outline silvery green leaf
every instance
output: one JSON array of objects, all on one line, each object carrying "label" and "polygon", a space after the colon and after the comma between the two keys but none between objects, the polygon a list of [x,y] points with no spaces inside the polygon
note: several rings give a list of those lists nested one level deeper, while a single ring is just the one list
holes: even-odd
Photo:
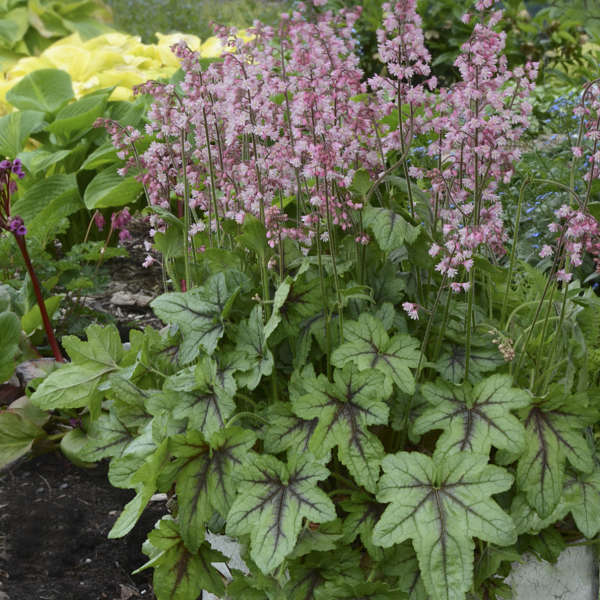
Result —
[{"label": "silvery green leaf", "polygon": [[473,578],[473,565],[474,537],[500,545],[510,545],[516,541],[515,527],[510,517],[491,499],[491,495],[510,489],[513,477],[504,469],[488,464],[486,456],[464,453],[432,458],[417,452],[400,452],[385,457],[382,463],[384,473],[379,482],[377,500],[389,504],[373,531],[373,542],[386,548],[411,539],[416,552],[425,587],[434,600],[464,600]]},{"label": "silvery green leaf", "polygon": [[419,434],[440,429],[444,432],[437,441],[436,452],[451,453],[469,451],[487,455],[492,446],[517,453],[523,450],[525,433],[522,424],[510,411],[529,406],[530,396],[523,390],[512,387],[512,378],[507,375],[495,374],[481,381],[473,389],[468,383],[461,386],[450,385],[441,379],[434,383],[424,383],[419,390],[430,405],[414,423],[414,431]]},{"label": "silvery green leaf", "polygon": [[316,484],[328,476],[329,472],[325,467],[298,456],[291,456],[287,465],[269,455],[255,456],[239,473],[240,481],[238,494],[227,517],[227,534],[236,536],[250,534],[250,555],[263,573],[271,573],[294,549],[304,519],[319,524],[336,519],[335,507],[327,495]]}]

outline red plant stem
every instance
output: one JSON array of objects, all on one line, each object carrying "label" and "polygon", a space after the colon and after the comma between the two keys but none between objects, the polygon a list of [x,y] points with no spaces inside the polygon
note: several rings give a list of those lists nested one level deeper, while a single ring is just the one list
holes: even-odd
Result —
[{"label": "red plant stem", "polygon": [[65,362],[58,345],[45,305],[42,295],[39,281],[35,272],[28,253],[24,236],[13,234],[21,252],[27,269],[31,279],[47,337],[53,353],[54,357],[57,362]]}]

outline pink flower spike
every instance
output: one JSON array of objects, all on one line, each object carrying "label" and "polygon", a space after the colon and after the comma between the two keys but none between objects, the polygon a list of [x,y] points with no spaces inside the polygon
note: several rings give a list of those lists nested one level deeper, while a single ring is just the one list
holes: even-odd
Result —
[{"label": "pink flower spike", "polygon": [[553,250],[551,246],[547,244],[545,244],[542,248],[539,253],[539,256],[542,258],[548,257],[553,255]]},{"label": "pink flower spike", "polygon": [[402,305],[403,310],[405,311],[412,320],[417,320],[419,319],[418,312],[418,308],[419,308],[417,304],[408,302],[404,302]]}]

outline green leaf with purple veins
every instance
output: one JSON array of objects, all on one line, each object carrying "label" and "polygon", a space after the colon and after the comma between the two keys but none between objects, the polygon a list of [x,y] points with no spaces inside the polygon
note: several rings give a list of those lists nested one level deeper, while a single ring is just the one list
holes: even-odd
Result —
[{"label": "green leaf with purple veins", "polygon": [[347,468],[357,483],[370,491],[375,491],[381,462],[385,454],[383,446],[378,437],[369,431],[368,426],[387,424],[389,409],[384,401],[386,394],[385,378],[381,372],[374,369],[357,372],[352,364],[348,364],[342,369],[334,369],[334,382],[330,382],[323,374],[316,377],[311,367],[302,371],[304,394],[292,396],[292,408],[295,414],[306,420],[318,418],[318,424],[311,438],[309,446],[314,455],[318,458],[337,446],[338,457]]},{"label": "green leaf with purple veins", "polygon": [[414,423],[414,431],[419,434],[440,429],[444,432],[437,441],[436,452],[451,453],[469,451],[484,454],[488,454],[492,446],[517,453],[523,451],[525,431],[522,424],[510,411],[529,406],[530,397],[525,391],[512,387],[511,376],[496,374],[483,380],[473,388],[468,383],[457,387],[440,379],[435,383],[425,383],[419,390],[430,405]]},{"label": "green leaf with purple veins", "polygon": [[235,536],[250,534],[250,556],[263,573],[269,573],[278,567],[294,548],[304,519],[318,524],[336,519],[335,507],[326,494],[318,488],[317,483],[327,478],[330,472],[324,467],[303,457],[292,455],[287,464],[267,455],[253,457],[251,463],[240,472],[239,492],[227,516],[227,534]]},{"label": "green leaf with purple veins", "polygon": [[415,392],[415,382],[412,370],[416,369],[420,354],[418,340],[406,334],[396,335],[390,338],[380,320],[369,314],[361,314],[358,321],[349,321],[344,324],[344,343],[333,352],[331,361],[335,366],[342,367],[349,362],[356,364],[359,370],[376,369],[385,375],[387,387],[391,381],[396,384],[400,390],[410,394]]},{"label": "green leaf with purple veins", "polygon": [[464,600],[473,580],[474,537],[500,545],[510,545],[516,541],[515,527],[510,517],[492,500],[491,495],[510,489],[514,478],[505,470],[488,464],[486,456],[468,453],[433,458],[417,452],[401,452],[386,456],[382,463],[384,473],[379,483],[377,500],[389,504],[373,530],[373,542],[384,547],[389,547],[411,539],[416,552],[425,587],[434,600]]}]

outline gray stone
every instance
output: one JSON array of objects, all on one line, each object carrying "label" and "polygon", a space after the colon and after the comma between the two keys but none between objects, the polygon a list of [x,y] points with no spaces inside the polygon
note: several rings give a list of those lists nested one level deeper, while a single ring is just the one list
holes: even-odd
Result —
[{"label": "gray stone", "polygon": [[523,563],[514,565],[507,582],[513,590],[513,600],[598,600],[598,562],[594,549],[590,546],[573,546],[566,549],[560,556],[556,564],[540,561],[530,556],[524,557]]}]

